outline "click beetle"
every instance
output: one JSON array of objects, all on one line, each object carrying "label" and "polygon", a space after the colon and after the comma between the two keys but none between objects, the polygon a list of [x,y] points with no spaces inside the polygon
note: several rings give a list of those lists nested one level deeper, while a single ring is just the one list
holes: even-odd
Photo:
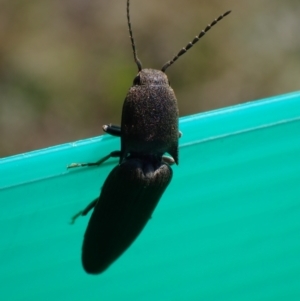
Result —
[{"label": "click beetle", "polygon": [[[72,218],[73,223],[78,216],[84,216],[92,209],[94,209],[85,232],[82,250],[82,262],[84,270],[91,274],[99,274],[106,270],[134,241],[143,229],[150,218],[160,198],[171,181],[173,172],[170,166],[174,163],[178,164],[178,140],[181,135],[178,129],[178,110],[177,101],[173,90],[170,86],[165,71],[170,66],[199,40],[214,25],[231,12],[229,11],[218,17],[195,37],[186,47],[181,49],[173,59],[164,64],[161,70],[149,69],[143,69],[140,61],[137,56],[131,25],[129,10],[130,1],[127,0],[127,20],[133,52],[135,62],[138,68],[138,73],[124,101],[122,113],[121,126],[111,125],[102,126],[105,132],[121,139],[121,151],[114,151],[98,161],[93,163],[71,163],[68,168],[84,166],[98,166],[111,157],[119,157],[119,163],[110,173],[104,183],[99,197]],[[165,156],[166,152],[171,156]]]}]

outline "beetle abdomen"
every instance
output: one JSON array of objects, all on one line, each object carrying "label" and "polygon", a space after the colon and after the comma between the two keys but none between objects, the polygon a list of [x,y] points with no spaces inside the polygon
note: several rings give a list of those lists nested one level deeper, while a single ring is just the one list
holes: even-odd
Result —
[{"label": "beetle abdomen", "polygon": [[129,158],[113,169],[104,183],[99,200],[96,205],[89,222],[84,238],[82,254],[82,263],[84,268],[87,273],[96,274],[101,273],[129,247],[142,230],[151,216],[160,198],[170,182],[172,177],[172,170],[167,164],[155,161]]}]

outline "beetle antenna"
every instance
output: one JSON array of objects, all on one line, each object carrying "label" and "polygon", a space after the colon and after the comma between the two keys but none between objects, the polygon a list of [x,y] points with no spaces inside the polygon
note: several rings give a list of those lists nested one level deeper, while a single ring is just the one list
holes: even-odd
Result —
[{"label": "beetle antenna", "polygon": [[187,44],[186,47],[181,49],[176,56],[174,56],[172,60],[168,61],[162,68],[161,71],[165,72],[167,68],[173,64],[177,59],[185,53],[195,44],[199,41],[201,37],[202,37],[215,25],[231,12],[232,11],[228,11],[221,15],[211,23],[207,25],[205,29],[201,31],[199,35],[195,37],[192,41]]},{"label": "beetle antenna", "polygon": [[131,26],[130,17],[129,9],[130,5],[130,1],[128,0],[127,1],[127,17],[128,25],[130,36],[131,43],[133,51],[134,59],[137,65],[139,71],[143,70],[142,69],[142,66],[141,62],[137,56],[137,54],[134,40]]}]

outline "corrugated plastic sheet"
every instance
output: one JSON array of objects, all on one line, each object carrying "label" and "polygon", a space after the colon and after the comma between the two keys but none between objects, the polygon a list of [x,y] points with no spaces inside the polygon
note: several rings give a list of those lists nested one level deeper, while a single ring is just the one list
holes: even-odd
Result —
[{"label": "corrugated plastic sheet", "polygon": [[204,300],[209,301],[300,300],[300,91],[188,117],[180,119],[180,129],[183,133],[180,143],[180,165],[173,167],[174,177],[147,226],[127,252],[100,276],[91,276],[84,273],[80,261],[81,245],[88,218],[80,217],[74,225],[69,224],[71,216],[83,208],[98,195],[103,182],[111,169],[118,163],[117,159],[111,159],[99,167],[66,169],[67,165],[73,162],[88,162],[97,160],[111,151],[119,149],[119,139],[107,135],[28,153],[0,160],[0,300],[73,300]]}]

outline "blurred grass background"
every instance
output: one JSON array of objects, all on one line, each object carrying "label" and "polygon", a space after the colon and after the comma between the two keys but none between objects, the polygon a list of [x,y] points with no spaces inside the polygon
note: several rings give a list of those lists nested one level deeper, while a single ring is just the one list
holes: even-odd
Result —
[{"label": "blurred grass background", "polygon": [[[39,1],[35,0],[19,1],[0,0],[0,157],[7,156],[53,145],[103,134],[101,126],[107,123],[120,124],[122,104],[137,70],[133,60],[126,21],[126,1],[82,0],[53,0]],[[300,1],[290,0],[258,0],[248,1],[228,0],[222,1],[184,0],[131,0],[131,19],[139,56],[144,67],[160,68],[209,23],[228,9],[234,11],[208,33],[205,37],[166,72],[177,96],[181,116],[292,91],[299,90],[300,60]]]}]

